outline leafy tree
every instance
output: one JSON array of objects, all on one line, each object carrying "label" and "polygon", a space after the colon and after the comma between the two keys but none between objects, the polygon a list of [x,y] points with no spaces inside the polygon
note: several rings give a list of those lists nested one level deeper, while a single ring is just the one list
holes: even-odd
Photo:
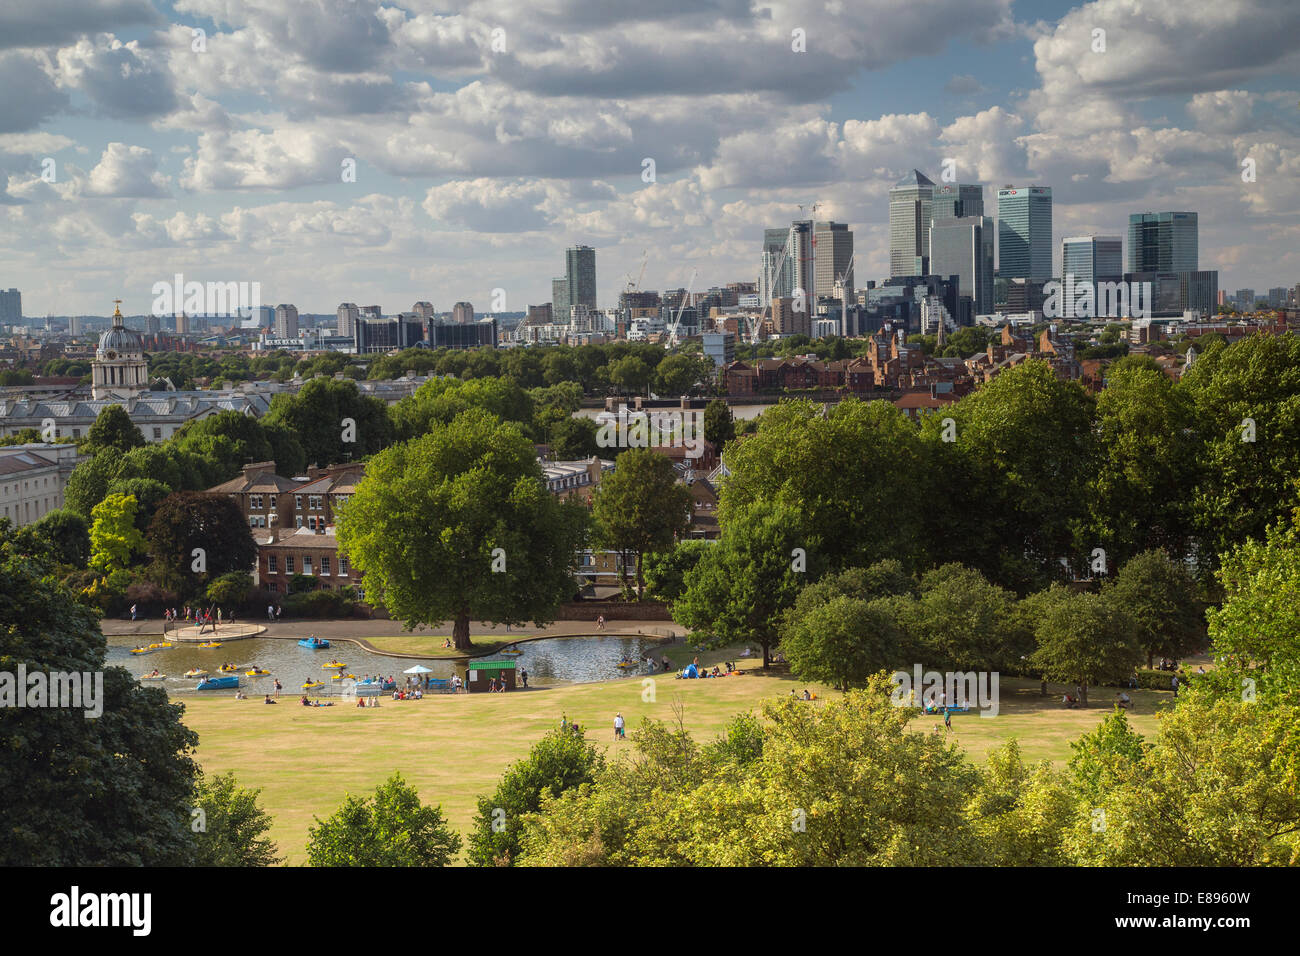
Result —
[{"label": "leafy tree", "polygon": [[598,427],[594,421],[585,417],[564,416],[550,428],[549,437],[552,452],[557,460],[578,460],[601,454],[597,441]]},{"label": "leafy tree", "polygon": [[870,677],[878,671],[892,669],[902,664],[907,647],[905,632],[899,623],[895,602],[888,598],[871,601],[845,595],[836,596],[825,602],[806,605],[802,597],[787,613],[780,641],[781,650],[791,665],[791,672],[802,679],[827,683],[845,691],[865,685]]},{"label": "leafy tree", "polygon": [[333,816],[310,827],[307,851],[309,865],[316,867],[392,866],[399,867],[443,867],[449,864],[461,847],[461,837],[450,829],[438,807],[422,805],[418,792],[404,781],[400,773],[395,773],[369,797],[349,795]]},{"label": "leafy tree", "polygon": [[966,862],[997,866],[1063,866],[1072,862],[1062,837],[1077,812],[1077,799],[1070,789],[1067,778],[1053,769],[1047,760],[1029,766],[1023,760],[1017,739],[1012,738],[1003,745],[991,751],[966,810],[976,837],[981,858]]},{"label": "leafy tree", "polygon": [[935,667],[955,671],[1016,669],[1022,666],[1022,658],[1034,650],[1033,633],[1021,626],[1014,594],[987,581],[979,571],[954,564],[948,564],[928,571],[921,577],[918,598],[906,608],[905,625],[922,649],[923,659]]},{"label": "leafy tree", "polygon": [[667,395],[680,395],[688,393],[697,383],[709,380],[713,363],[702,360],[699,356],[679,352],[665,356],[655,371],[660,393]]},{"label": "leafy tree", "polygon": [[136,501],[131,495],[109,495],[91,511],[92,522],[90,530],[91,568],[106,575],[117,570],[123,570],[130,566],[135,555],[144,550],[145,540],[135,525]]},{"label": "leafy tree", "polygon": [[524,815],[539,810],[543,793],[551,796],[593,781],[594,775],[603,765],[603,757],[587,742],[582,734],[556,728],[534,745],[527,756],[508,767],[492,796],[480,797],[468,841],[467,858],[475,866],[513,865],[520,855]]},{"label": "leafy tree", "polygon": [[721,452],[725,445],[735,438],[735,426],[734,419],[729,406],[724,399],[712,399],[704,409],[704,437],[710,442]]},{"label": "leafy tree", "polygon": [[104,499],[121,463],[121,459],[117,455],[106,454],[94,456],[76,465],[69,477],[65,493],[65,504],[68,509],[89,519],[93,509]]},{"label": "leafy tree", "polygon": [[247,601],[255,586],[250,574],[243,571],[231,571],[219,576],[208,585],[205,595],[208,601],[220,607],[239,608]]},{"label": "leafy tree", "polygon": [[[181,449],[203,455],[221,454],[225,459],[224,469],[236,474],[244,463],[274,460],[274,450],[261,423],[255,418],[230,410],[217,413],[202,420],[188,423],[176,434],[172,442]],[[217,438],[226,440],[221,442],[208,441]]]},{"label": "leafy tree", "polygon": [[241,788],[231,772],[211,777],[201,776],[195,787],[195,808],[202,810],[204,825],[195,836],[195,865],[227,867],[261,867],[277,865],[282,862],[275,843],[264,836],[272,824],[271,818],[256,802],[261,791]]},{"label": "leafy tree", "polygon": [[1149,357],[1132,357],[1115,363],[1108,369],[1107,386],[1097,400],[1098,459],[1090,490],[1091,526],[1097,545],[1106,550],[1109,560],[1118,566],[1143,550],[1161,547],[1180,557],[1190,554],[1193,541],[1192,491],[1198,483],[1200,440],[1193,428],[1194,410],[1187,391],[1179,388]]},{"label": "leafy tree", "polygon": [[543,620],[576,590],[572,570],[575,552],[585,538],[586,516],[580,504],[558,502],[546,489],[532,446],[515,423],[503,423],[483,409],[471,409],[408,443],[393,446],[373,457],[355,494],[337,510],[340,549],[365,576],[367,600],[382,603],[409,627],[452,620],[455,647],[470,650],[469,627],[471,619],[514,624]]},{"label": "leafy tree", "polygon": [[1296,501],[1295,479],[1300,470],[1300,335],[1253,335],[1229,347],[1208,346],[1182,378],[1179,387],[1188,391],[1194,408],[1193,423],[1202,443],[1201,461],[1204,473],[1192,504],[1197,530],[1205,544],[1207,561],[1249,538],[1263,539],[1269,526],[1285,516]]},{"label": "leafy tree", "polygon": [[79,708],[0,706],[0,805],[5,808],[0,830],[0,866],[116,866],[183,865],[191,859],[190,806],[197,768],[190,756],[199,738],[181,722],[183,705],[171,703],[162,689],[142,687],[123,667],[105,667],[106,643],[99,630],[96,612],[51,578],[39,561],[14,551],[10,541],[0,541],[0,671],[14,675],[22,665],[29,672],[102,674],[102,716],[92,720]]},{"label": "leafy tree", "polygon": [[449,378],[438,378],[425,383],[411,396],[394,405],[391,414],[396,435],[404,440],[424,435],[436,424],[446,425],[462,412],[471,408],[482,408],[504,421],[529,422],[533,419],[533,404],[527,393],[511,381],[501,378],[487,378],[465,381]]},{"label": "leafy tree", "polygon": [[667,551],[690,524],[691,493],[679,482],[671,459],[652,448],[631,448],[620,455],[614,470],[603,477],[592,496],[592,510],[600,539],[604,546],[623,555],[625,568],[629,554],[635,557],[638,600],[644,591],[644,554]]},{"label": "leafy tree", "polygon": [[183,595],[200,595],[206,590],[208,583],[230,572],[246,573],[257,561],[257,548],[238,504],[228,496],[193,492],[177,492],[167,497],[158,508],[148,530],[147,538],[153,561],[153,575],[156,580]]},{"label": "leafy tree", "polygon": [[679,598],[685,589],[687,576],[698,563],[703,554],[714,544],[707,540],[683,540],[670,550],[648,553],[643,560],[645,582],[651,598],[670,604]]},{"label": "leafy tree", "polygon": [[1130,673],[1143,655],[1133,620],[1111,602],[1098,595],[1090,593],[1073,593],[1058,585],[1039,604],[1040,617],[1034,632],[1038,646],[1030,660],[1051,680],[1077,683],[1081,689],[1081,702],[1086,706],[1088,686],[1106,682],[1121,683]]},{"label": "leafy tree", "polygon": [[308,382],[294,395],[279,395],[274,398],[265,419],[266,425],[287,427],[297,435],[309,464],[325,465],[350,459],[356,460],[377,452],[389,443],[392,431],[385,403],[380,399],[362,394],[354,381],[316,378]]},{"label": "leafy tree", "polygon": [[[719,645],[753,641],[763,647],[764,669],[769,666],[771,649],[777,640],[781,612],[793,605],[802,586],[820,570],[817,558],[820,541],[806,533],[791,510],[769,502],[759,502],[733,518],[717,543],[710,546],[686,577],[686,590],[673,605],[673,619],[694,631],[700,638]],[[808,561],[806,570],[795,570]]]},{"label": "leafy tree", "polygon": [[1108,598],[1127,613],[1137,626],[1139,640],[1147,656],[1147,665],[1151,668],[1155,656],[1179,659],[1203,646],[1205,641],[1204,617],[1195,582],[1184,563],[1174,561],[1162,550],[1154,549],[1137,555],[1122,566],[1115,580],[1106,590]]},{"label": "leafy tree", "polygon": [[910,568],[923,554],[921,513],[929,505],[916,495],[898,493],[898,488],[920,488],[925,473],[916,427],[890,402],[862,402],[850,397],[824,414],[821,405],[802,400],[783,402],[760,415],[756,433],[732,444],[726,453],[731,475],[722,486],[718,518],[724,533],[732,516],[761,500],[791,508],[810,535],[820,540],[827,568],[864,566],[885,558],[898,558]]},{"label": "leafy tree", "polygon": [[90,454],[95,454],[101,451],[125,452],[144,445],[145,440],[138,427],[132,423],[126,409],[119,405],[109,405],[101,411],[88,431],[83,450]]},{"label": "leafy tree", "polygon": [[107,486],[106,495],[129,495],[135,498],[137,503],[135,522],[137,528],[142,532],[146,531],[158,506],[173,490],[167,485],[153,478],[138,478],[115,479]]},{"label": "leafy tree", "polygon": [[646,388],[653,378],[655,372],[654,368],[637,355],[628,355],[610,364],[609,371],[609,380],[623,391],[627,392],[640,391]]},{"label": "leafy tree", "polygon": [[59,509],[49,512],[37,521],[23,529],[34,541],[37,546],[54,564],[82,568],[88,564],[90,556],[89,525],[83,516],[68,509]]},{"label": "leafy tree", "polygon": [[[1074,554],[1074,533],[1087,512],[1086,476],[1091,473],[1094,456],[1091,425],[1092,400],[1078,383],[1061,381],[1047,363],[1035,360],[1010,368],[950,408],[944,416],[927,416],[921,427],[931,456],[922,481],[916,482],[927,502],[925,538],[944,542],[945,557],[983,572],[990,580],[1023,594],[1042,587],[1060,575],[1059,558]],[[952,420],[956,434],[943,422]]]}]

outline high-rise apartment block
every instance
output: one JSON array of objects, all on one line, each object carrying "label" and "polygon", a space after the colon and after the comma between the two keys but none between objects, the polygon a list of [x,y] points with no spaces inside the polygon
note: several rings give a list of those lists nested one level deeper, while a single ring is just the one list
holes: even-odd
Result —
[{"label": "high-rise apartment block", "polygon": [[274,332],[275,338],[290,339],[299,338],[299,318],[296,306],[289,304],[278,304],[275,310]]},{"label": "high-rise apartment block", "polygon": [[336,335],[343,337],[354,337],[356,325],[360,318],[360,311],[356,303],[341,303],[336,309]]},{"label": "high-rise apartment block", "polygon": [[474,310],[471,303],[462,301],[454,304],[452,312],[452,322],[455,324],[466,325],[474,323]]},{"label": "high-rise apartment block", "polygon": [[21,294],[17,288],[11,288],[7,290],[0,290],[0,325],[15,325],[22,324],[23,317],[22,313]]}]

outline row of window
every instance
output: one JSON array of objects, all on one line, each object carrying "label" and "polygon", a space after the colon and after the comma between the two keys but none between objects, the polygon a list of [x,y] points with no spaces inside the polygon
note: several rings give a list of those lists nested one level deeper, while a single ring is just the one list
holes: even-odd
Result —
[{"label": "row of window", "polygon": [[[265,528],[269,526],[268,520],[277,517],[274,512],[267,515],[249,515],[249,526],[253,528]],[[307,525],[312,531],[324,531],[328,525],[325,517],[308,516]],[[304,519],[300,516],[296,516],[295,520],[297,529],[304,527]]]},{"label": "row of window", "polygon": [[[49,477],[36,480],[38,488],[48,488],[50,481]],[[24,480],[22,484],[22,490],[26,491],[30,490],[30,480]],[[7,496],[11,491],[11,486],[7,485],[3,485],[3,494]],[[16,481],[12,487],[13,493],[17,493],[19,489]]]},{"label": "row of window", "polygon": [[[264,506],[265,497],[270,497],[269,507],[273,510],[275,506],[274,496],[249,495],[249,510],[261,510]],[[315,495],[308,495],[308,510],[317,511],[323,510],[323,496]],[[302,495],[295,495],[295,510],[302,510]],[[335,503],[346,501],[348,496],[338,495]]]},{"label": "row of window", "polygon": [[[301,573],[307,575],[318,573],[322,576],[331,576],[331,559],[329,555],[320,555],[319,560],[319,572],[313,572],[313,556],[303,554],[301,562]],[[295,557],[291,555],[284,555],[284,573],[290,575],[297,573]],[[267,574],[279,574],[279,563],[277,555],[268,555]],[[350,566],[347,557],[339,556],[338,561],[338,570],[339,576],[348,576],[350,572]]]},{"label": "row of window", "polygon": [[[21,514],[17,503],[12,506],[12,513],[9,505],[4,505],[4,517],[17,521],[21,520],[25,522],[31,521],[34,517],[38,519],[51,511],[51,499],[47,497],[43,499],[43,508],[41,500],[37,502],[37,512],[35,516],[32,515],[32,501],[23,502]],[[54,505],[57,507],[57,497]]]}]

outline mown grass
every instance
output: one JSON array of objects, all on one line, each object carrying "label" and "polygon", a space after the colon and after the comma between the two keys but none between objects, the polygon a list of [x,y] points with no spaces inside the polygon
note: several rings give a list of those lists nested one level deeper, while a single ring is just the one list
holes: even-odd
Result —
[{"label": "mown grass", "polygon": [[[312,816],[330,816],[347,794],[370,791],[397,769],[430,803],[440,804],[453,827],[466,834],[479,796],[491,793],[507,765],[518,759],[564,715],[587,729],[589,741],[621,751],[632,745],[612,741],[612,720],[621,711],[632,734],[644,717],[673,723],[678,707],[685,727],[700,741],[712,740],[736,713],[760,711],[763,702],[808,688],[822,701],[836,693],[825,687],[796,681],[784,674],[762,674],[759,661],[738,659],[734,648],[699,654],[702,663],[737,659],[745,676],[691,681],[658,675],[651,694],[640,678],[547,687],[505,694],[433,695],[421,701],[397,702],[384,698],[379,708],[360,709],[342,704],[326,708],[303,708],[291,694],[269,707],[258,698],[239,702],[230,697],[186,700],[185,722],[201,735],[197,758],[207,773],[233,771],[243,786],[263,789],[260,802],[275,820],[271,834],[290,864],[302,864]],[[1095,689],[1089,709],[1066,710],[1059,702],[1062,688],[1051,686],[1048,698],[1039,696],[1039,682],[1009,679],[1002,681],[1000,714],[992,719],[973,713],[953,715],[952,739],[980,763],[989,750],[1016,735],[1026,759],[1062,762],[1070,756],[1069,742],[1092,729],[1110,709],[1114,690]],[[1157,710],[1173,698],[1167,691],[1130,690],[1135,705],[1130,718],[1140,733],[1154,733]],[[942,718],[921,715],[913,725],[918,731],[943,733]],[[693,649],[679,645],[668,656],[695,656]]]}]

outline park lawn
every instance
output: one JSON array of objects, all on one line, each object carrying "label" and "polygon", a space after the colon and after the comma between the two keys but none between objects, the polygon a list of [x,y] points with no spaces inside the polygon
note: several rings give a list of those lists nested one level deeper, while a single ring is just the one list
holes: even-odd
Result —
[{"label": "park lawn", "polygon": [[[448,639],[448,635],[415,635],[367,637],[363,639],[378,650],[401,655],[437,658],[464,658],[464,653],[453,648],[443,648],[443,642]],[[469,636],[475,655],[493,653],[517,640],[532,636],[527,632],[511,633],[508,640],[499,634],[478,634]]]},{"label": "park lawn", "polygon": [[[657,677],[652,700],[644,700],[642,678],[555,686],[503,694],[433,695],[421,701],[397,702],[384,698],[379,708],[360,709],[339,703],[329,708],[302,708],[292,695],[269,707],[257,699],[238,701],[228,697],[185,700],[185,723],[201,736],[196,758],[207,774],[232,771],[242,786],[262,789],[260,803],[274,819],[270,835],[290,864],[304,864],[308,826],[335,811],[347,793],[369,792],[397,769],[420,791],[425,802],[441,805],[453,828],[464,837],[469,831],[478,796],[491,793],[508,764],[519,758],[564,715],[587,729],[590,742],[619,752],[631,749],[631,743],[612,741],[612,717],[621,710],[631,735],[645,717],[673,723],[675,705],[679,703],[684,724],[698,741],[712,741],[734,714],[757,710],[763,702],[808,687],[823,700],[828,688],[793,681],[788,675],[763,675],[757,663],[746,661],[746,676],[694,681]],[[1005,680],[1002,684],[1002,708],[998,718],[981,718],[975,713],[954,715],[952,739],[979,761],[993,747],[1015,734],[1027,759],[1063,762],[1069,755],[1068,741],[1092,729],[1109,710],[1099,690],[1090,709],[1064,710],[1056,699],[1038,697],[1038,682]],[[1143,734],[1155,731],[1154,708],[1172,697],[1166,691],[1134,691],[1134,726]],[[919,731],[942,730],[942,720],[922,715],[912,726]]]}]

